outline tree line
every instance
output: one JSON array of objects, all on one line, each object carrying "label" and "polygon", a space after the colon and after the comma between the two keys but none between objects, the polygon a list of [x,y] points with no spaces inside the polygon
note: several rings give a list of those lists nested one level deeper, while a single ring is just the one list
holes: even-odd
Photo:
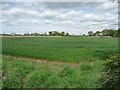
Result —
[{"label": "tree line", "polygon": [[105,29],[101,31],[95,31],[97,32],[89,31],[88,34],[90,36],[107,36],[118,37],[120,34],[120,28],[117,30],[109,29]]},{"label": "tree line", "polygon": [[36,32],[32,33],[27,32],[23,34],[19,34],[15,33],[7,34],[5,33],[0,35],[11,36],[69,36],[69,33],[63,32],[65,31],[60,32],[56,31],[49,31],[48,34],[46,33],[41,34]]},{"label": "tree line", "polygon": [[69,36],[69,33],[65,33],[64,31],[60,32],[56,31],[49,31],[47,35],[47,33],[42,34],[38,33],[24,33],[25,36]]},{"label": "tree line", "polygon": [[[34,32],[36,33],[29,33],[29,32],[22,34],[24,35],[13,33],[9,34],[5,34],[5,33],[1,35],[12,36],[12,35],[15,36],[74,36],[76,35],[71,35],[67,32],[61,31],[63,32],[54,31],[50,31],[47,33],[42,34],[38,33]],[[117,30],[109,29],[105,29],[101,31],[95,31],[97,32],[89,31],[88,31],[87,35],[85,34],[79,36],[105,36],[118,37],[120,34],[120,28]]]}]

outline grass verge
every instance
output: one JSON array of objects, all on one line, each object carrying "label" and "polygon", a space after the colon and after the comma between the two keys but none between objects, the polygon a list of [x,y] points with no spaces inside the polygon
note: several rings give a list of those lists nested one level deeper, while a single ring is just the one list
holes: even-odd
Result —
[{"label": "grass verge", "polygon": [[46,62],[47,63],[40,63],[32,61],[18,60],[14,59],[9,57],[3,56],[3,66],[2,64],[3,74],[2,78],[3,80],[3,88],[22,88],[20,87],[29,88],[66,88],[95,88],[99,87],[99,83],[98,80],[101,75],[102,68],[102,61],[98,60],[94,60],[91,62],[84,62],[76,67],[72,65],[62,64],[59,65],[58,63],[53,65],[50,64]]}]

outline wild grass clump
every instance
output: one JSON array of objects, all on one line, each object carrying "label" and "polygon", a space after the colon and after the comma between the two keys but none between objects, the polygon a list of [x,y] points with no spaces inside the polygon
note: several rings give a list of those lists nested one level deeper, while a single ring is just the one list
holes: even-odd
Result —
[{"label": "wild grass clump", "polygon": [[98,80],[100,78],[102,70],[102,61],[95,59],[97,60],[92,60],[92,62],[86,61],[88,62],[83,62],[80,66],[80,73],[78,78],[79,84],[80,82],[79,87],[86,88],[95,88],[93,87],[99,88],[100,86],[100,84]]},{"label": "wild grass clump", "polygon": [[31,64],[24,62],[20,61],[14,62],[14,60],[5,58],[6,60],[7,61],[3,61],[2,69],[3,73],[2,71],[2,78],[3,76],[2,80],[3,84],[3,88],[15,88],[13,87],[18,88],[23,87],[25,77],[31,72],[35,69],[34,68],[33,64]]},{"label": "wild grass clump", "polygon": [[57,68],[57,71],[53,71],[51,67],[50,69],[50,64],[44,63],[34,63],[29,61],[19,60],[13,60],[10,58],[5,58],[7,57],[3,58],[3,88],[21,88],[19,87],[28,88],[95,88],[99,85],[97,81],[98,81],[99,77],[101,74],[101,61],[97,60],[92,63],[85,62],[80,65],[80,68],[79,66],[75,67],[70,65],[65,64],[56,66],[52,66],[53,68]]},{"label": "wild grass clump", "polygon": [[43,69],[37,70],[29,75],[27,78],[26,85],[26,87],[42,88],[56,88],[54,87],[58,88],[62,88],[75,87],[74,85],[73,85],[77,77],[76,78],[76,74],[75,71],[71,68],[67,66],[65,66],[60,70],[61,71],[57,73],[59,74],[54,74],[54,73],[50,71],[52,70],[47,69]]},{"label": "wild grass clump", "polygon": [[59,73],[58,76],[62,78],[69,76],[67,75],[71,75],[75,72],[74,71],[71,67],[65,66],[64,66]]},{"label": "wild grass clump", "polygon": [[63,66],[61,70],[58,72],[58,76],[61,80],[60,85],[60,87],[65,88],[75,88],[77,85],[75,83],[77,79],[78,75],[75,69],[74,69],[69,66]]},{"label": "wild grass clump", "polygon": [[59,79],[60,78],[58,78],[53,74],[52,73],[50,70],[46,69],[39,69],[41,70],[37,70],[34,72],[28,77],[27,76],[27,80],[26,84],[27,82],[27,87],[38,88],[49,88],[57,85],[58,87],[59,82],[58,84]]},{"label": "wild grass clump", "polygon": [[92,70],[93,66],[92,64],[88,62],[85,62],[80,65],[80,69],[83,71],[87,71]]}]

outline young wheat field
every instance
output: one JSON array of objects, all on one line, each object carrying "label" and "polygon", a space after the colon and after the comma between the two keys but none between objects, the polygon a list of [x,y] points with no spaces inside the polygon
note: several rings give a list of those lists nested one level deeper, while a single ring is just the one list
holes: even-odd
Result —
[{"label": "young wheat field", "polygon": [[3,87],[7,87],[11,88],[13,87],[18,88],[22,87],[33,88],[35,87],[40,88],[77,88],[75,87],[82,88],[95,88],[100,87],[101,83],[102,82],[99,82],[100,77],[102,74],[103,61],[111,54],[117,52],[118,48],[118,38],[113,38],[111,37],[107,38],[103,38],[75,37],[71,37],[67,36],[69,37],[3,37],[2,40],[2,48],[3,66],[2,64],[3,72]]}]

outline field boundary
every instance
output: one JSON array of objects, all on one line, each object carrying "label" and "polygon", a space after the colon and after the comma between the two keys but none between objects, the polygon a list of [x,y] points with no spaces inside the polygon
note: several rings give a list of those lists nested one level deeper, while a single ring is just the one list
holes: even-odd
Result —
[{"label": "field boundary", "polygon": [[56,64],[63,65],[63,64],[75,66],[80,66],[78,65],[82,64],[82,61],[77,63],[75,62],[65,62],[55,61],[51,61],[39,59],[28,58],[24,57],[20,57],[8,55],[2,55],[2,57],[12,58],[14,60],[21,60],[34,62],[38,63],[42,63],[53,64],[53,65]]}]

